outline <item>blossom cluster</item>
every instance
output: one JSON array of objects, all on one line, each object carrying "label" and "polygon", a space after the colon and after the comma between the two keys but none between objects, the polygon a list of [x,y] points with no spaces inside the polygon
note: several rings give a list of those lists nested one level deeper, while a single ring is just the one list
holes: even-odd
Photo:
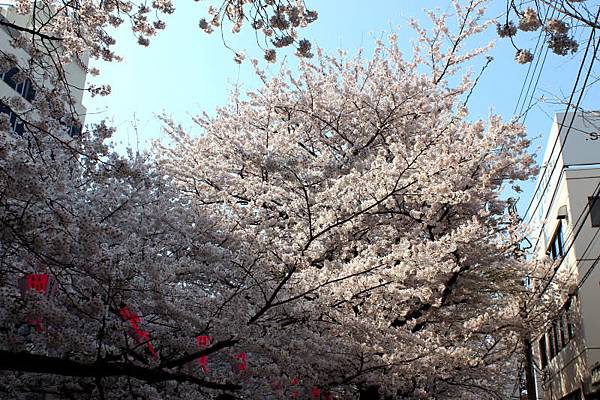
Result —
[{"label": "blossom cluster", "polygon": [[[286,47],[298,43],[296,55],[305,58],[312,57],[310,40],[304,39],[298,39],[298,30],[305,27],[316,20],[318,16],[317,12],[306,8],[302,0],[287,0],[282,2],[253,0],[225,0],[219,9],[210,5],[207,10],[207,17],[200,19],[199,26],[205,33],[211,33],[217,28],[221,28],[224,20],[232,23],[232,33],[240,33],[245,21],[251,21],[250,25],[254,30],[262,33],[275,48]],[[274,62],[276,57],[276,50],[272,49],[265,49],[265,59],[270,62]]]},{"label": "blossom cluster", "polygon": [[[541,28],[548,47],[553,53],[563,56],[577,52],[579,45],[572,27],[579,27],[576,29],[595,28],[595,16],[596,12],[588,7],[581,1],[561,0],[553,4],[536,2],[536,8],[530,7],[528,2],[514,3],[507,7],[508,13],[505,24],[497,24],[497,33],[502,38],[510,38],[517,51],[515,58],[518,63],[524,64],[533,61],[533,55],[530,50],[518,48],[513,39],[519,30],[525,32],[532,32],[537,31]],[[510,20],[510,14],[514,11],[518,18],[518,25]]]}]

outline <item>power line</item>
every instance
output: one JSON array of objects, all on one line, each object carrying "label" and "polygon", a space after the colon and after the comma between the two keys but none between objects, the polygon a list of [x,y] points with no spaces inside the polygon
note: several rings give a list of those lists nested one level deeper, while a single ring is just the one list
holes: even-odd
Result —
[{"label": "power line", "polygon": [[[524,115],[523,112],[523,107],[520,114],[522,114],[522,123],[524,123],[527,117],[528,113],[531,108],[532,103],[534,98],[534,95],[536,90],[545,64],[549,49],[547,46],[546,48],[540,69],[533,89],[531,92],[528,105],[527,106],[524,110]],[[542,50],[543,52],[543,47]],[[540,54],[541,56],[541,51]]]},{"label": "power line", "polygon": [[594,262],[586,272],[585,274],[579,283],[578,282],[577,288],[580,289],[588,278],[599,263],[600,261],[600,255],[598,255]]},{"label": "power line", "polygon": [[[559,127],[558,133],[554,141],[549,157],[549,159],[552,159],[553,154],[561,135],[561,133],[568,115],[568,111],[571,105],[576,92],[579,81],[581,77],[590,46],[595,35],[595,29],[592,28],[582,62],[578,71],[575,83],[568,102],[567,107]],[[551,178],[558,163],[554,163],[542,192],[540,199],[531,213],[529,213],[534,202],[537,194],[540,189],[541,185],[537,186],[534,192],[526,210],[524,216],[530,215],[528,222],[529,224],[541,203],[544,195],[550,183]],[[585,91],[581,89],[570,123],[560,147],[557,157],[561,154],[573,124],[581,100]],[[585,88],[593,67],[600,41],[594,46],[594,53],[585,78],[584,87]],[[543,177],[546,173],[547,169],[542,175]],[[598,13],[596,19],[598,18]]]},{"label": "power line", "polygon": [[[523,82],[517,102],[514,109],[513,114],[516,114],[519,107],[519,104],[529,76],[533,63],[529,63],[529,66],[525,78]],[[534,54],[537,54],[537,52],[543,32],[543,30],[541,30],[538,36],[534,50]],[[536,62],[534,68],[533,74],[530,76],[533,81],[533,76],[539,62],[539,57],[540,56],[536,57]],[[525,98],[527,97],[529,90],[530,85],[531,87],[531,80],[530,82],[523,103],[524,106],[525,102]],[[547,8],[546,13],[544,17],[544,21],[546,21],[549,12],[549,8]],[[523,105],[519,111],[519,115],[523,112]],[[555,10],[553,8],[551,18],[554,14]],[[547,32],[544,38],[544,40],[547,36]],[[540,74],[541,76],[541,69]],[[543,50],[543,44],[542,47]],[[541,55],[541,49],[540,52]],[[543,63],[542,66],[543,69]]]},{"label": "power line", "polygon": [[[551,277],[538,296],[541,296],[552,282],[565,257],[564,257],[572,247],[583,226],[583,222],[575,233],[569,246],[565,254],[556,267],[555,267]],[[562,152],[573,123],[575,119],[576,112],[579,107],[579,104],[583,96],[584,90],[582,89],[579,94],[574,113],[557,156]],[[530,222],[535,212],[541,203],[545,192],[549,186],[551,178],[558,163],[554,163],[551,171],[541,196],[532,214],[529,219]],[[585,89],[593,66],[600,43],[600,41],[594,46],[594,53],[587,72],[583,86]],[[567,113],[565,113],[558,132],[549,158],[551,158],[559,138]],[[585,55],[581,65],[583,67],[588,51],[591,42],[594,35],[594,28],[592,30]],[[569,103],[571,103],[582,69],[580,68]],[[594,192],[594,198],[597,198],[600,191],[600,180]],[[528,210],[531,206],[537,192],[540,186],[538,185],[530,203]],[[553,200],[558,190],[558,185],[555,185],[554,192],[552,198]],[[583,210],[575,224],[576,226],[584,213]],[[585,220],[591,211],[591,205],[586,213]],[[596,21],[600,13],[600,8],[596,18]],[[547,218],[545,215],[544,222]]]}]

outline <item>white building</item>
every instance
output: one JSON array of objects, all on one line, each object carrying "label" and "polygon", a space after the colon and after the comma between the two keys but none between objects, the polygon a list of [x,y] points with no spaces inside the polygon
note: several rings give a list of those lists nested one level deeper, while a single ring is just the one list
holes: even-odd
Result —
[{"label": "white building", "polygon": [[550,256],[554,261],[551,270],[542,285],[552,278],[565,280],[569,295],[561,310],[542,328],[545,333],[532,340],[537,388],[536,398],[553,400],[600,399],[600,198],[600,112],[579,113],[573,118],[573,113],[555,115],[530,213],[533,221],[538,223],[539,229],[534,245],[537,254]]},{"label": "white building", "polygon": [[[21,133],[24,128],[22,123],[7,105],[10,98],[18,95],[29,103],[33,100],[36,93],[36,88],[53,89],[47,75],[53,69],[46,69],[42,71],[36,71],[34,67],[29,66],[30,57],[25,51],[11,45],[12,39],[25,35],[30,38],[30,34],[11,28],[10,24],[31,29],[33,25],[31,16],[17,14],[12,6],[4,6],[0,7],[0,57],[7,55],[15,55],[18,65],[6,71],[0,71],[0,113],[9,114],[13,131]],[[69,105],[79,122],[83,125],[86,112],[86,108],[82,105],[83,93],[87,71],[87,58],[78,62],[59,65],[69,85],[69,92],[73,101]],[[28,71],[28,78],[22,81],[17,81],[14,76],[22,70]],[[81,130],[80,126],[72,125],[71,132],[74,136]],[[50,65],[54,63],[49,60]]]}]

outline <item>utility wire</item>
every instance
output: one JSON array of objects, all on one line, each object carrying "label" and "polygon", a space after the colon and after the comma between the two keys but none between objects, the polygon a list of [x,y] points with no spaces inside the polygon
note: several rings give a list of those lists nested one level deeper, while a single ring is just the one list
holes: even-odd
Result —
[{"label": "utility wire", "polygon": [[[561,135],[561,132],[565,124],[566,119],[568,115],[568,111],[573,101],[584,67],[591,44],[595,35],[595,28],[591,28],[590,37],[588,41],[582,62],[578,71],[575,83],[568,102],[567,107],[559,127],[558,133],[554,141],[549,158],[551,160]],[[554,163],[549,175],[546,183],[543,188],[540,198],[532,212],[530,214],[529,212],[542,185],[538,185],[535,190],[524,214],[526,217],[529,213],[529,218],[527,223],[530,223],[534,215],[541,203],[544,195],[550,183],[551,178],[558,163]],[[581,90],[575,107],[573,116],[570,121],[569,126],[565,134],[563,142],[561,144],[557,157],[561,154],[575,119],[575,115],[579,107],[579,105],[585,91]],[[584,89],[586,85],[592,70],[600,42],[598,42],[594,47],[594,53],[585,78]],[[543,176],[546,174],[547,170],[541,175]],[[596,16],[596,22],[598,18],[598,13]]]},{"label": "utility wire", "polygon": [[[594,261],[594,262],[586,272],[586,273],[579,283],[577,285],[577,289],[581,288],[585,282],[591,274],[591,273],[600,262],[600,254]],[[581,258],[584,258],[586,253],[590,249],[596,238],[600,232],[598,228],[596,232],[588,244]],[[552,317],[545,322],[541,328],[545,330],[547,326],[551,325],[555,317]],[[597,195],[590,206],[590,208],[585,215],[588,215],[593,207],[596,203],[596,201],[600,201]],[[554,271],[555,274],[568,253],[568,249],[567,251]],[[600,191],[600,181],[597,186],[596,196]],[[550,280],[543,290],[545,291],[552,281]],[[567,279],[568,281],[573,274],[572,270]],[[540,297],[544,293],[540,292]],[[550,278],[553,279],[554,275]],[[586,205],[589,205],[589,201]],[[584,221],[588,218],[586,217]],[[578,271],[578,268],[575,269]]]},{"label": "utility wire", "polygon": [[[546,48],[540,69],[533,89],[531,92],[528,105],[527,106],[524,110],[524,112],[522,108],[520,115],[522,115],[522,121],[520,122],[524,123],[531,108],[534,99],[534,95],[537,89],[538,84],[545,64],[549,49],[547,46]],[[543,46],[541,50],[542,52],[543,50]],[[523,105],[525,104],[524,102]],[[540,54],[541,55],[541,51]]]},{"label": "utility wire", "polygon": [[[544,50],[544,44],[548,36],[548,32],[541,31],[539,37],[538,35],[538,40],[541,39],[542,34],[544,34],[544,41],[542,42],[542,46],[540,46],[539,53],[534,52],[536,60],[533,73],[530,78],[523,102],[519,111],[519,118],[522,118],[524,114],[528,112],[538,85],[546,61],[546,57],[548,53],[548,47],[546,47],[546,51],[542,59],[542,53]],[[537,73],[537,79],[535,76],[540,60],[543,60]],[[535,85],[531,91],[531,86],[534,80],[535,79]],[[525,107],[525,103],[529,103],[527,107]],[[551,16],[551,18],[554,14],[554,10]],[[529,97],[529,102],[527,101],[527,97]]]},{"label": "utility wire", "polygon": [[[529,63],[528,69],[520,91],[520,92],[513,114],[517,114],[517,110],[519,107],[520,102],[532,67],[533,63]],[[533,54],[536,54],[540,43],[543,32],[543,30],[541,30],[538,36],[534,50]],[[539,61],[539,57],[536,57],[536,61],[533,73],[532,74],[532,80]],[[546,21],[549,12],[549,8],[547,8],[544,18],[544,21]],[[518,114],[522,114],[523,107],[522,107]],[[555,10],[553,8],[551,18],[554,14]],[[525,104],[525,98],[528,96],[525,94],[523,105]],[[529,87],[527,91],[529,93]]]},{"label": "utility wire", "polygon": [[[576,230],[569,246],[559,263],[554,269],[552,275],[542,290],[539,294],[540,298],[552,282],[566,255],[572,247],[581,231],[583,223]],[[592,69],[600,43],[600,41],[594,46],[594,53],[587,72],[584,83],[584,89],[586,85]],[[548,187],[550,183],[550,179],[558,163],[555,163],[549,176],[549,178],[546,184],[534,211],[535,212],[541,203],[545,191]],[[575,114],[571,120],[563,142],[559,150],[559,154],[562,152],[572,125],[575,118]],[[552,149],[551,156],[560,136],[560,131],[566,117],[567,113],[565,113],[563,120]],[[583,96],[584,90],[581,90],[575,108],[575,113],[578,107]],[[600,180],[594,192],[594,198],[597,198],[600,191]],[[594,30],[593,28],[586,49],[586,56],[593,37]],[[574,87],[574,91],[576,89],[582,68],[581,67]],[[591,212],[591,205],[585,214],[584,221]],[[558,185],[555,185],[553,199],[558,189]],[[578,218],[576,223],[576,225],[584,214],[583,211]],[[600,7],[595,19],[597,20],[600,11]],[[584,61],[582,61],[582,67],[586,58],[584,55]],[[570,101],[571,103],[574,92],[573,92]],[[529,221],[531,221],[533,215],[530,216]],[[536,192],[540,186],[538,185]],[[543,220],[547,220],[545,216]],[[530,202],[531,207],[532,202]]]}]

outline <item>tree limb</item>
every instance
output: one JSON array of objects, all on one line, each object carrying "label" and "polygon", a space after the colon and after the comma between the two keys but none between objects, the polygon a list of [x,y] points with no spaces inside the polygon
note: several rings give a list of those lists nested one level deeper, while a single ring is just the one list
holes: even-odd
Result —
[{"label": "tree limb", "polygon": [[96,362],[87,364],[60,358],[22,352],[17,353],[0,350],[0,370],[24,372],[42,373],[54,375],[80,377],[91,377],[96,378],[116,376],[131,377],[149,383],[172,381],[190,383],[206,388],[221,390],[240,390],[240,386],[229,383],[223,384],[204,380],[190,375],[179,373],[172,373],[159,368],[151,368],[125,363]]}]

